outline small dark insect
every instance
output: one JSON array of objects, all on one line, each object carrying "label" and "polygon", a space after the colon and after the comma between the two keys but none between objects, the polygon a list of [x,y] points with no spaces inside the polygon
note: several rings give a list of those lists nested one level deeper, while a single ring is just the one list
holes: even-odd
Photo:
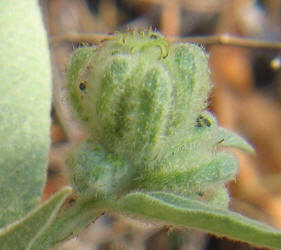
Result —
[{"label": "small dark insect", "polygon": [[113,55],[118,54],[118,51],[114,51],[110,54]]},{"label": "small dark insect", "polygon": [[154,34],[152,34],[151,36],[150,34],[150,39],[158,39],[158,36]]},{"label": "small dark insect", "polygon": [[78,197],[71,196],[69,199],[69,204],[72,205],[76,202],[77,198]]},{"label": "small dark insect", "polygon": [[225,139],[224,138],[219,141],[216,143],[218,144],[222,143]]},{"label": "small dark insect", "polygon": [[199,116],[196,120],[196,127],[207,127],[205,126],[210,127],[211,125],[211,123],[208,119],[201,115],[199,115]]},{"label": "small dark insect", "polygon": [[84,81],[82,81],[81,83],[80,81],[79,88],[82,92],[83,91],[86,89],[86,84],[88,84]]},{"label": "small dark insect", "polygon": [[204,193],[202,192],[198,192],[197,195],[201,197],[205,196],[204,195]]}]

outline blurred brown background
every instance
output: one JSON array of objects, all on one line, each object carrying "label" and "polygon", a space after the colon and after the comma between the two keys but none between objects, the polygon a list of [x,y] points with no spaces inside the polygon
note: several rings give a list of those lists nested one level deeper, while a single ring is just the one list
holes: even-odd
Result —
[{"label": "blurred brown background", "polygon": [[[221,34],[225,33],[255,39],[280,42],[281,32],[281,0],[256,1],[242,0],[115,0],[41,0],[42,11],[49,35],[53,70],[53,106],[52,145],[48,175],[48,181],[44,195],[45,199],[67,182],[64,160],[65,153],[71,144],[83,139],[85,135],[79,126],[74,121],[67,107],[64,85],[65,65],[73,49],[85,45],[85,42],[55,41],[54,38],[70,32],[104,34],[116,30],[125,31],[130,27],[152,27],[169,36],[180,37]],[[230,208],[253,218],[263,221],[281,229],[281,87],[280,50],[216,45],[204,47],[210,55],[211,76],[215,86],[210,98],[210,108],[217,116],[220,124],[241,134],[253,144],[257,152],[256,156],[236,152],[240,162],[240,170],[236,180],[228,185],[233,197]],[[113,249],[183,250],[254,249],[246,244],[216,238],[200,232],[189,229],[174,229],[141,223],[136,224],[120,216],[106,215],[100,218],[78,237],[57,247],[56,249],[102,250]]]}]

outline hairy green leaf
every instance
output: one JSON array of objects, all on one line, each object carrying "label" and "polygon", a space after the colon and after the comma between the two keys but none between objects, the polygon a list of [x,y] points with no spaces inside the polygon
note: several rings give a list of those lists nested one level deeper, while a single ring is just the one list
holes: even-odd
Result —
[{"label": "hairy green leaf", "polygon": [[32,249],[33,245],[36,240],[46,229],[53,220],[62,204],[67,197],[71,192],[71,188],[66,187],[57,193],[49,200],[41,206],[34,210],[30,212],[27,216],[20,220],[8,226],[0,231],[0,250],[7,250],[11,249],[16,250],[23,250]]},{"label": "hairy green leaf", "polygon": [[104,209],[99,203],[103,203],[97,197],[92,199],[83,199],[75,201],[75,203],[70,205],[66,208],[60,213],[58,213],[56,217],[53,221],[43,233],[37,238],[35,243],[32,246],[31,250],[42,250],[52,247],[61,242],[73,237],[82,231],[87,226],[95,220],[99,216],[103,213]]},{"label": "hairy green leaf", "polygon": [[51,79],[49,53],[45,31],[43,25],[37,0],[0,0],[0,69],[0,181],[0,228],[19,219],[24,216],[39,203],[46,176],[46,167],[49,145],[50,109],[51,91],[50,87]]},{"label": "hairy green leaf", "polygon": [[260,247],[269,247],[275,249],[281,249],[281,231],[273,228],[267,225],[248,218],[237,213],[224,209],[213,207],[202,202],[182,197],[172,194],[161,192],[154,192],[149,194],[141,193],[133,193],[129,194],[119,201],[119,203],[115,205],[118,210],[124,213],[133,215],[140,218],[145,218],[149,220],[157,220],[174,225],[181,225],[203,230],[212,234],[219,236],[227,237],[231,239],[248,242]]}]

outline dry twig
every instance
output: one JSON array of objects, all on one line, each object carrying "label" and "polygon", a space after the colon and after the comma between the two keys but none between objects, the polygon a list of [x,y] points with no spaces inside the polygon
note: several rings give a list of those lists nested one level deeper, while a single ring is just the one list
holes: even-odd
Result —
[{"label": "dry twig", "polygon": [[[274,42],[250,39],[234,36],[227,34],[219,34],[221,35],[199,36],[194,36],[179,38],[181,37],[168,37],[168,40],[175,42],[175,41],[196,43],[204,45],[217,45],[232,46],[250,48],[260,49],[281,50],[281,42]],[[101,34],[93,33],[95,34],[79,33],[68,33],[64,34],[55,36],[50,39],[51,43],[66,42],[81,42],[96,43],[102,40],[107,39],[111,37],[111,35],[105,34]]]}]

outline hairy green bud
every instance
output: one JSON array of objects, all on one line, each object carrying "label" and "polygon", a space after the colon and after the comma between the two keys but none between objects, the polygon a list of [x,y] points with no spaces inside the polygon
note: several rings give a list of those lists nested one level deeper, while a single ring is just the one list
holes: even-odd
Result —
[{"label": "hairy green bud", "polygon": [[97,145],[90,141],[87,141],[74,150],[70,155],[67,160],[67,164],[72,174],[72,184],[76,189],[77,192],[82,195],[97,195],[101,196],[119,193],[120,187],[124,189],[127,181],[127,177],[130,169],[127,163],[123,161],[117,156],[113,154],[108,153],[101,147]]},{"label": "hairy green bud", "polygon": [[[208,95],[212,87],[209,76],[208,57],[202,49],[194,44],[184,43],[170,44],[161,34],[150,31],[133,31],[123,34],[118,34],[95,47],[87,47],[78,49],[73,55],[69,65],[67,85],[73,105],[88,131],[90,139],[100,146],[105,154],[113,154],[133,170],[129,171],[132,178],[130,189],[152,191],[170,191],[192,197],[209,201],[224,206],[229,200],[223,184],[227,181],[234,178],[237,168],[236,158],[229,153],[221,152],[222,146],[236,146],[246,149],[251,149],[243,139],[228,131],[220,128],[212,114],[206,111]],[[100,161],[94,157],[90,165],[98,174],[97,166]],[[76,162],[77,166],[82,169],[73,171],[74,176],[83,175],[82,165]],[[111,179],[108,184],[117,183]],[[220,194],[219,203],[217,197],[215,193]],[[115,175],[117,179],[121,176]]]}]

